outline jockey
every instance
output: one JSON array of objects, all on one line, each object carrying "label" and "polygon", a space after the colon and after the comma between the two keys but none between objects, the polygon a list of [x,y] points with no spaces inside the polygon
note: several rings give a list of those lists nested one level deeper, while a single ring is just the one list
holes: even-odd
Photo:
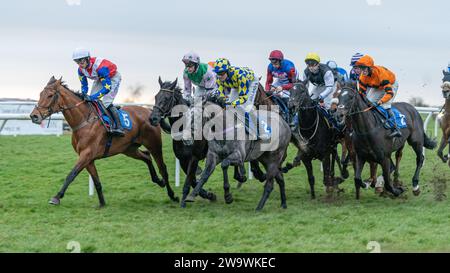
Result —
[{"label": "jockey", "polygon": [[365,55],[360,53],[356,53],[352,56],[351,60],[350,65],[352,68],[350,72],[350,76],[349,77],[350,81],[355,82],[357,82],[359,78],[359,74],[356,73],[354,68],[355,64],[360,58],[364,56]]},{"label": "jockey", "polygon": [[191,52],[184,55],[182,59],[183,63],[185,64],[185,68],[183,76],[184,80],[184,96],[192,105],[192,86],[193,84],[197,86],[193,95],[194,98],[201,97],[208,93],[214,92],[216,89],[216,76],[213,72],[211,67],[207,64],[201,63],[198,54]]},{"label": "jockey", "polygon": [[320,56],[316,53],[309,53],[305,59],[305,63],[307,64],[307,68],[304,71],[303,80],[313,85],[311,92],[312,99],[319,102],[321,106],[328,110],[330,107],[332,96],[336,89],[337,84],[335,79],[333,73],[329,67],[325,64],[320,63]]},{"label": "jockey", "polygon": [[90,52],[88,50],[81,48],[77,48],[73,53],[72,58],[78,65],[78,75],[82,86],[81,90],[84,95],[87,95],[88,91],[88,78],[95,81],[94,82],[91,89],[90,96],[85,96],[90,100],[98,100],[102,99],[103,104],[110,112],[114,120],[115,127],[111,131],[112,135],[124,136],[124,132],[120,120],[118,110],[112,103],[117,94],[121,80],[121,75],[117,70],[117,66],[108,60],[90,56]]},{"label": "jockey", "polygon": [[[359,91],[366,94],[369,101],[386,109],[390,117],[394,118],[394,115],[391,109],[391,105],[396,95],[398,88],[398,83],[396,80],[395,74],[386,68],[381,66],[374,66],[374,60],[368,55],[363,55],[355,64],[355,71],[360,74],[359,81]],[[393,121],[394,126],[391,128],[392,132],[388,137],[401,137],[402,134]]]},{"label": "jockey", "polygon": [[343,68],[338,66],[336,62],[332,60],[331,60],[326,63],[328,67],[332,70],[334,76],[337,82],[342,85],[343,84],[348,81],[348,76],[347,71]]},{"label": "jockey", "polygon": [[216,60],[214,67],[214,71],[217,75],[218,92],[220,97],[226,98],[225,105],[235,107],[242,116],[245,116],[245,120],[251,124],[249,127],[254,131],[251,133],[256,133],[257,138],[265,140],[270,138],[270,137],[265,130],[255,130],[254,121],[257,121],[257,115],[253,108],[255,98],[259,83],[257,78],[252,70],[246,67],[242,68],[231,66],[229,61],[223,57]]},{"label": "jockey", "polygon": [[267,77],[266,81],[265,90],[268,91],[273,92],[273,96],[279,98],[284,104],[283,111],[287,122],[291,124],[291,119],[289,111],[287,107],[290,95],[290,90],[293,86],[297,79],[298,73],[295,67],[294,63],[289,60],[285,59],[283,53],[279,50],[275,50],[270,53],[269,57],[270,63],[267,69]]}]

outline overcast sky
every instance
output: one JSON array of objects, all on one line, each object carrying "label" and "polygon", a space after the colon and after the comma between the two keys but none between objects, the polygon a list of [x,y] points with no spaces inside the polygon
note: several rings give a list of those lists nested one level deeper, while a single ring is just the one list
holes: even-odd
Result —
[{"label": "overcast sky", "polygon": [[185,52],[192,50],[197,51],[205,62],[221,57],[228,57],[233,65],[250,67],[265,80],[268,53],[274,49],[281,49],[287,58],[293,60],[299,70],[305,69],[304,58],[309,51],[317,51],[324,61],[334,59],[341,66],[348,70],[350,57],[357,51],[371,55],[377,64],[388,67],[396,74],[400,85],[397,101],[406,101],[413,96],[421,96],[428,104],[439,105],[443,103],[440,89],[442,70],[450,60],[450,51],[449,21],[450,1],[365,0],[255,1],[231,0],[224,1],[166,0],[162,1],[80,0],[16,0],[1,2],[0,31],[0,97],[38,98],[41,91],[51,76],[63,77],[72,89],[79,90],[80,86],[76,72],[77,66],[71,59],[72,51],[80,45],[89,48],[94,56],[106,58],[117,64],[122,76],[122,83],[117,101],[127,98],[130,85],[142,84],[146,87],[140,101],[150,103],[158,89],[158,76],[165,80],[181,79],[183,66],[180,60]]}]

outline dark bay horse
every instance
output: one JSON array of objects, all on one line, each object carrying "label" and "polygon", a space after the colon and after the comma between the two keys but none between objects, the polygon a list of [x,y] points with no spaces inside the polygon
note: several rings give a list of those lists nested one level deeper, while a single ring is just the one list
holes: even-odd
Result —
[{"label": "dark bay horse", "polygon": [[[203,138],[200,140],[194,140],[191,146],[184,142],[185,141],[173,139],[173,149],[175,156],[179,159],[181,167],[185,173],[186,177],[183,189],[183,196],[181,202],[181,207],[185,207],[186,205],[185,199],[189,193],[189,188],[196,186],[196,175],[199,163],[200,161],[205,159],[208,148],[208,142]],[[150,118],[150,124],[157,125],[163,122],[167,116],[171,127],[182,118],[182,114],[187,114],[187,109],[184,113],[175,116],[171,116],[172,109],[177,105],[181,105],[187,107],[187,102],[183,99],[181,89],[177,85],[177,79],[173,82],[168,81],[164,82],[159,78],[160,89],[155,98],[155,104],[153,112]],[[265,181],[265,175],[259,167],[257,162],[251,162],[251,169],[255,177],[260,181]],[[199,193],[201,197],[212,201],[216,200],[216,194],[201,189]],[[247,179],[243,173],[238,171],[236,167],[235,175],[234,177],[239,183],[243,183]],[[261,95],[257,101],[262,104],[267,103],[267,101],[263,99],[265,94]]]},{"label": "dark bay horse", "polygon": [[[152,125],[156,126],[162,122],[167,117],[171,127],[182,118],[182,114],[175,116],[171,115],[173,108],[178,105],[182,105],[187,108],[187,102],[183,99],[181,89],[177,85],[177,79],[173,82],[168,81],[164,82],[159,78],[160,91],[156,95],[154,108],[149,120]],[[180,165],[186,176],[183,188],[183,196],[189,194],[189,186],[196,186],[196,173],[198,168],[199,162],[205,158],[207,151],[207,141],[203,139],[201,140],[194,140],[193,145],[188,145],[182,140],[177,140],[173,139],[172,144],[176,158],[180,161]],[[202,190],[199,195],[204,198],[212,201],[216,201],[216,194]],[[181,207],[185,207],[186,205],[184,201],[185,197],[183,197],[181,201]]]},{"label": "dark bay horse", "polygon": [[[360,188],[366,186],[362,183],[361,176],[362,170],[365,162],[375,162],[382,166],[385,189],[395,196],[399,196],[404,190],[391,185],[390,175],[391,171],[391,156],[393,152],[401,153],[406,142],[411,146],[416,154],[416,168],[415,173],[412,179],[413,192],[416,196],[420,194],[419,181],[420,170],[424,162],[423,147],[433,150],[436,146],[436,142],[432,140],[425,134],[423,126],[423,121],[420,115],[412,105],[402,102],[393,104],[406,118],[407,128],[401,129],[403,136],[399,138],[388,138],[389,130],[384,129],[383,124],[377,112],[372,110],[373,106],[363,94],[359,94],[356,90],[347,86],[343,86],[340,98],[337,116],[340,122],[344,122],[349,118],[353,127],[352,138],[352,143],[356,155],[355,166],[355,178],[356,198],[360,199]],[[399,168],[397,163],[396,172]]]},{"label": "dark bay horse", "polygon": [[337,156],[337,152],[336,148],[337,144],[336,135],[331,126],[323,115],[319,113],[318,106],[311,98],[307,88],[303,82],[300,81],[295,83],[291,91],[291,96],[289,102],[289,108],[298,112],[299,120],[299,126],[294,134],[298,134],[305,143],[297,156],[304,164],[307,171],[311,197],[313,200],[315,197],[315,178],[313,172],[312,161],[315,159],[322,161],[323,169],[323,182],[326,187],[327,193],[331,193],[338,183],[334,176],[334,161]]},{"label": "dark bay horse", "polygon": [[[166,166],[163,159],[162,151],[161,128],[150,125],[149,118],[152,112],[144,107],[134,106],[123,107],[122,109],[128,112],[133,126],[131,130],[126,132],[124,137],[111,139],[110,147],[107,147],[109,137],[106,130],[99,119],[92,103],[84,101],[84,95],[71,91],[63,82],[52,77],[46,86],[40,94],[39,102],[30,115],[33,123],[39,124],[45,119],[55,113],[62,112],[66,120],[72,129],[72,146],[79,156],[77,163],[67,177],[61,189],[48,203],[58,206],[67,189],[71,183],[85,167],[93,179],[101,207],[105,205],[105,202],[100,181],[95,164],[95,160],[116,155],[121,153],[135,159],[141,160],[147,164],[153,182],[167,189],[167,193],[171,200],[179,202],[170,186]],[[158,178],[151,157],[155,159],[160,173],[162,176],[162,180]],[[149,151],[142,151],[138,149],[142,144]]]}]

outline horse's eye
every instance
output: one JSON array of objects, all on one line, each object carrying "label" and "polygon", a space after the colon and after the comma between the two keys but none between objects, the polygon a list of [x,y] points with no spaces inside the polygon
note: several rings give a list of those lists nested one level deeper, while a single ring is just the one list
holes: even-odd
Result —
[{"label": "horse's eye", "polygon": [[52,98],[53,96],[53,94],[51,94],[47,96],[49,97],[47,98]]},{"label": "horse's eye", "polygon": [[340,109],[344,109],[346,107],[343,105],[338,105],[339,110]]}]

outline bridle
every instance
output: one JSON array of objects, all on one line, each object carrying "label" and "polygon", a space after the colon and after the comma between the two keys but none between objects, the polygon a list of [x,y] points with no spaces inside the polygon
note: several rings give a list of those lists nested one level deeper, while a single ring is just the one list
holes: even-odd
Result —
[{"label": "bridle", "polygon": [[[49,121],[47,127],[49,126],[51,121],[51,117],[54,113],[58,113],[60,112],[64,113],[65,111],[70,110],[76,108],[86,102],[85,100],[81,100],[81,101],[73,105],[69,106],[57,106],[60,107],[56,110],[53,110],[54,105],[56,104],[61,95],[60,90],[56,89],[53,97],[48,106],[41,106],[37,104],[35,108],[41,116],[43,120],[50,116]],[[90,110],[88,116],[85,121],[84,121],[74,128],[72,128],[73,133],[74,132],[79,129],[90,123],[90,122],[96,120],[90,120],[90,117],[93,111],[93,109],[92,105],[88,105],[90,106]],[[43,115],[40,109],[46,109],[48,114],[44,115]]]},{"label": "bridle", "polygon": [[[360,95],[365,103],[367,104],[367,102],[363,94],[359,94],[358,92],[353,89],[349,87],[342,87],[341,89],[341,93],[344,91],[354,93],[352,100],[352,102],[349,108],[349,110],[346,114],[347,117],[351,117],[351,116],[363,113],[365,113],[373,109],[375,107],[372,105],[362,110],[356,111],[351,111],[354,110],[356,106],[357,100],[356,96]],[[343,105],[341,105],[337,107],[339,108],[340,106],[341,108],[346,106]]]},{"label": "bridle", "polygon": [[170,110],[171,109],[175,106],[176,100],[175,94],[176,94],[175,90],[168,89],[162,88],[161,87],[160,92],[167,92],[172,93],[172,96],[170,97],[170,101],[167,113],[159,106],[155,104],[153,107],[157,109],[161,112],[161,119],[162,119],[166,118],[169,114]]},{"label": "bridle", "polygon": [[[55,93],[53,97],[48,106],[41,106],[37,104],[35,108],[41,116],[43,120],[55,113],[63,112],[77,107],[85,102],[84,100],[81,101],[73,105],[65,107],[63,106],[59,106],[58,110],[54,111],[53,108],[60,96],[60,91],[56,89]],[[43,115],[40,109],[47,109],[47,115]]]}]

